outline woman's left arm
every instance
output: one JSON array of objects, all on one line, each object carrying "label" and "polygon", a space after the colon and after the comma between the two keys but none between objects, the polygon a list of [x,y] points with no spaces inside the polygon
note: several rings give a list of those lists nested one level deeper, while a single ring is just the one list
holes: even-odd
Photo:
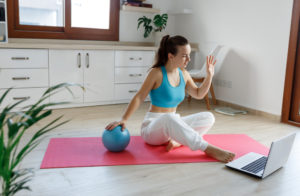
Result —
[{"label": "woman's left arm", "polygon": [[193,80],[187,70],[186,72],[185,70],[184,74],[187,79],[186,86],[186,90],[193,98],[200,99],[204,98],[207,93],[208,93],[212,80],[214,73],[214,66],[216,62],[216,61],[213,56],[207,56],[206,63],[206,72],[207,74],[205,78],[200,87],[197,87],[197,86]]}]

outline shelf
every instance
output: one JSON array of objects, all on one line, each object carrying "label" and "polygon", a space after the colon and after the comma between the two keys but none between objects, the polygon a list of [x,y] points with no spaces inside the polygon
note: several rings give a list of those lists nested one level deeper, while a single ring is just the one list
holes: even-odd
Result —
[{"label": "shelf", "polygon": [[130,6],[122,5],[121,9],[122,11],[135,12],[151,13],[160,13],[160,10],[158,9],[152,8],[140,7]]},{"label": "shelf", "polygon": [[192,12],[193,14],[192,9],[188,9],[184,8],[185,9],[175,10],[170,10],[166,13],[175,15],[178,14],[192,14]]}]

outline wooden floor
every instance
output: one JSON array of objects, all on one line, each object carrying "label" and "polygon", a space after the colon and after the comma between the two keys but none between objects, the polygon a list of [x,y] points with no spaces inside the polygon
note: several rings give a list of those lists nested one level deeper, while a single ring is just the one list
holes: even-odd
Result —
[{"label": "wooden floor", "polygon": [[[298,132],[294,146],[286,166],[270,176],[262,180],[228,169],[221,162],[204,163],[165,164],[95,167],[52,169],[39,169],[40,165],[48,144],[49,138],[56,137],[100,137],[106,124],[114,120],[118,120],[121,116],[126,107],[126,104],[55,110],[52,118],[59,115],[64,114],[65,119],[72,119],[69,123],[57,129],[49,134],[50,136],[41,143],[22,163],[22,167],[35,169],[35,175],[33,179],[29,184],[33,192],[24,191],[18,194],[23,196],[78,196],[111,195],[185,195],[250,195],[283,195],[285,196],[300,195],[300,129],[289,125],[279,123],[262,117],[251,115],[240,115],[233,117],[220,114],[214,112],[217,121],[209,133],[235,133],[246,134],[265,145],[269,146],[273,140],[277,139],[291,132]],[[130,119],[127,127],[132,135],[140,135],[140,125],[150,103],[145,103],[140,108]],[[186,101],[178,108],[178,112],[182,115],[186,115],[206,110],[203,102],[193,100],[189,105]],[[27,139],[34,132],[31,129],[26,136]]]}]

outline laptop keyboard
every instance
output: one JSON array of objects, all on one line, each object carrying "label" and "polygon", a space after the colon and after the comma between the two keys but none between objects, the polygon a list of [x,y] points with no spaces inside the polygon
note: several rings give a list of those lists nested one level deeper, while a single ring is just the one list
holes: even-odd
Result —
[{"label": "laptop keyboard", "polygon": [[267,157],[263,157],[265,156],[262,157],[251,163],[241,168],[242,169],[249,172],[253,173],[257,173],[264,169],[267,161]]}]

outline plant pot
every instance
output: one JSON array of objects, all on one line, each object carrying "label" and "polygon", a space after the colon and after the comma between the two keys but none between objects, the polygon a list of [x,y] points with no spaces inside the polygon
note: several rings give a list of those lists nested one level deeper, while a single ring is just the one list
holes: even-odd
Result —
[{"label": "plant pot", "polygon": [[166,33],[165,31],[160,32],[158,31],[159,32],[154,32],[155,46],[159,46],[162,38],[163,38],[164,35],[165,37]]}]

